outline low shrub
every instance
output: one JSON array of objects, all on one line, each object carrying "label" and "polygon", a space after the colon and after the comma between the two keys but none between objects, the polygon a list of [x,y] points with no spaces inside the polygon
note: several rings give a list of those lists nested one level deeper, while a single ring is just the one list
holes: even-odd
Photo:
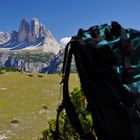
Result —
[{"label": "low shrub", "polygon": [[[85,98],[81,89],[77,88],[76,88],[72,91],[71,96],[71,100],[73,103],[76,109],[76,111],[79,116],[79,118],[83,127],[86,132],[88,132],[92,130],[93,123],[92,122],[91,115],[86,111],[87,105],[86,99]],[[60,115],[59,120],[59,134],[58,134],[60,138],[60,139],[69,140],[80,140],[80,138],[78,134],[75,129],[71,126],[71,123],[70,123],[66,113],[65,110],[63,110]],[[49,140],[53,140],[54,135],[56,135],[55,133],[55,129],[56,121],[55,119],[51,119],[50,121],[49,119],[49,126],[47,130],[48,134],[47,136]]]}]

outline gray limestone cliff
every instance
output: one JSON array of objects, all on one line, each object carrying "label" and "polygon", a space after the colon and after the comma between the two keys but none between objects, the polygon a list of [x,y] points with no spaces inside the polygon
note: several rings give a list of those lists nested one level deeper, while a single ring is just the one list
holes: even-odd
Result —
[{"label": "gray limestone cliff", "polygon": [[4,52],[6,53],[0,53],[0,67],[3,68],[12,68],[27,72],[42,72],[42,69],[48,66],[51,60],[53,59],[54,55],[53,53],[36,54],[30,53],[26,53],[22,54],[20,53],[10,53]]}]

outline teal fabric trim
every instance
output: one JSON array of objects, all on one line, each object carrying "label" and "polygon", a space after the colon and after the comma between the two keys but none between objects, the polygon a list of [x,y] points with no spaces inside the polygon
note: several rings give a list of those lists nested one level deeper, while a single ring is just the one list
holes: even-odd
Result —
[{"label": "teal fabric trim", "polygon": [[104,40],[102,41],[101,41],[96,45],[101,46],[108,44],[108,41]]},{"label": "teal fabric trim", "polygon": [[81,38],[84,40],[91,38],[92,38],[90,34],[88,33],[90,32],[85,32],[83,37]]},{"label": "teal fabric trim", "polygon": [[123,84],[123,87],[130,93],[131,92],[131,88],[129,87],[125,84]]},{"label": "teal fabric trim", "polygon": [[100,47],[104,45],[108,45],[108,46],[112,47],[114,43],[116,43],[120,41],[120,37],[112,41],[107,42],[109,41],[104,40],[98,43],[97,45]]},{"label": "teal fabric trim", "polygon": [[134,80],[139,79],[140,79],[140,74],[137,75],[133,77]]}]

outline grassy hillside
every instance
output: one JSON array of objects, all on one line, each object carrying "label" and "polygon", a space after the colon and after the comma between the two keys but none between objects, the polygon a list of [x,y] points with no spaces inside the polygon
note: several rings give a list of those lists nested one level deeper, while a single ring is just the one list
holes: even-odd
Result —
[{"label": "grassy hillside", "polygon": [[[33,73],[13,72],[5,72],[4,74],[0,74],[0,140],[1,140],[7,137],[8,140],[38,140],[41,136],[41,131],[48,125],[48,121],[51,117],[55,117],[56,111],[57,106],[60,98],[60,86],[59,84],[61,80],[61,75],[56,74],[52,75],[38,74]],[[70,80],[70,88],[71,90],[79,85],[79,82],[76,74],[72,74]],[[12,123],[12,120],[16,120],[20,123]]]}]

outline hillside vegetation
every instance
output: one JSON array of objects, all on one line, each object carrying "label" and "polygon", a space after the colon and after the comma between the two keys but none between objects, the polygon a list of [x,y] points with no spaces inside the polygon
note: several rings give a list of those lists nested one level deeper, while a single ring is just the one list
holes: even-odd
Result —
[{"label": "hillside vegetation", "polygon": [[[4,74],[0,74],[0,140],[6,138],[4,139],[13,140],[38,140],[41,136],[41,131],[48,126],[48,121],[50,118],[54,118],[56,114],[56,109],[58,105],[58,103],[61,97],[60,94],[60,86],[59,84],[61,80],[61,75],[56,74],[52,75],[34,73],[12,72],[4,72]],[[73,88],[78,86],[79,84],[78,76],[76,74],[72,74],[70,78],[70,90],[74,89]]]}]

